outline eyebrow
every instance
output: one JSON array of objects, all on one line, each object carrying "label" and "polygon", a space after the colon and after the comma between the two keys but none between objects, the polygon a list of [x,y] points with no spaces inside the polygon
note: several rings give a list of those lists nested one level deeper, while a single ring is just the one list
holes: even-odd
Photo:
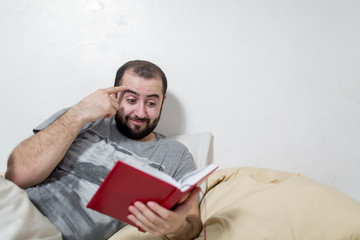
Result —
[{"label": "eyebrow", "polygon": [[[130,89],[126,89],[124,92],[124,93],[128,93],[133,94],[137,96],[138,96],[140,95],[136,92]],[[154,97],[160,99],[160,96],[157,94],[152,94],[148,95],[145,97],[150,98]]]}]

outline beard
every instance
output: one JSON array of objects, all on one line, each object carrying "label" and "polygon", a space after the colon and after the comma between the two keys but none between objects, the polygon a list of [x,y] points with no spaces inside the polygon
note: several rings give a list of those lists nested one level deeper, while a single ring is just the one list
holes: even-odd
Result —
[{"label": "beard", "polygon": [[[160,119],[160,113],[157,118],[152,121],[149,119],[143,119],[135,117],[126,116],[125,119],[120,118],[117,114],[115,117],[116,125],[119,131],[125,136],[129,138],[134,140],[138,140],[143,138],[151,134],[156,127]],[[142,130],[140,126],[135,126],[131,127],[127,124],[130,120],[135,120],[144,121],[146,125],[144,129],[143,128]]]}]

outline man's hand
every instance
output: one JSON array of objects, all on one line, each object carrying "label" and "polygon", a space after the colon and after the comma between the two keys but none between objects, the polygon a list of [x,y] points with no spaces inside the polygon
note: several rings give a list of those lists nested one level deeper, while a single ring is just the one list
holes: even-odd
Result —
[{"label": "man's hand", "polygon": [[9,157],[7,170],[5,177],[15,183],[22,188],[26,188],[38,184],[47,178],[65,155],[72,143],[83,127],[85,123],[97,120],[103,117],[110,117],[114,116],[119,108],[119,93],[125,90],[127,87],[119,86],[99,90],[88,96],[71,108],[63,115],[51,124],[45,129],[27,139],[17,146]]},{"label": "man's hand", "polygon": [[91,94],[85,98],[77,104],[73,106],[73,110],[76,110],[82,117],[85,122],[92,122],[104,117],[109,118],[115,115],[119,108],[119,93],[127,89],[125,86],[118,86],[114,87],[110,87],[105,89],[100,89]]},{"label": "man's hand", "polygon": [[[188,227],[187,224],[189,224],[187,220],[187,216],[191,215],[195,216],[199,219],[199,213],[197,200],[197,196],[201,189],[195,188],[190,194],[185,201],[181,202],[173,211],[167,209],[154,202],[149,202],[145,204],[141,202],[135,202],[134,205],[129,207],[130,214],[127,218],[143,230],[157,236],[161,235],[165,235],[169,236],[174,237],[178,240],[178,235],[185,235],[189,234],[188,230],[191,230],[192,226]],[[194,233],[190,233],[196,236],[198,232]],[[183,229],[188,232],[182,232],[182,228]],[[201,231],[201,225],[199,230],[194,231]],[[183,239],[187,239],[186,237]]]}]

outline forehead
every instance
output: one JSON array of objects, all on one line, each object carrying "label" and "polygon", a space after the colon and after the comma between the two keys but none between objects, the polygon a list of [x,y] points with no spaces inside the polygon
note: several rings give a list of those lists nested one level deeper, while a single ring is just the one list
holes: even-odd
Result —
[{"label": "forehead", "polygon": [[161,79],[160,78],[156,78],[146,79],[137,75],[131,70],[126,70],[122,78],[121,85],[122,85],[126,86],[129,90],[133,91],[140,95],[152,95],[156,94],[160,97],[162,97],[162,88],[163,88]]}]

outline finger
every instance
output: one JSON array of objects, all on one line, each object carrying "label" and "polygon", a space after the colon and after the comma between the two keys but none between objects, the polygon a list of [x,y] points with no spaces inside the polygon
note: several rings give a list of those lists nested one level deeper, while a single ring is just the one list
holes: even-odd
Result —
[{"label": "finger", "polygon": [[[200,193],[201,189],[197,187],[193,190],[190,193],[186,199],[178,205],[177,210],[180,211],[189,211],[194,201],[197,201],[197,195]],[[150,201],[150,202],[147,203],[147,206],[154,212],[164,219],[168,219],[171,215],[172,212],[158,204],[158,203]]]},{"label": "finger", "polygon": [[115,100],[112,96],[111,106],[112,104],[112,109],[109,109],[109,113],[105,116],[103,117],[106,118],[110,118],[114,116],[117,112],[119,110],[120,106],[116,99]]},{"label": "finger", "polygon": [[118,95],[121,95],[119,94],[114,93],[110,95],[111,105],[112,103],[113,108],[117,111],[119,108],[119,100]]},{"label": "finger", "polygon": [[113,87],[106,88],[104,89],[108,94],[112,95],[110,94],[115,94],[123,91],[127,89],[127,87],[125,86],[115,86]]},{"label": "finger", "polygon": [[147,231],[152,232],[156,229],[157,229],[157,226],[161,225],[160,223],[161,219],[154,213],[144,204],[141,202],[136,202],[135,201],[134,206],[129,207],[130,214],[131,213],[132,213],[140,227]]},{"label": "finger", "polygon": [[142,222],[144,221],[145,217],[135,206],[130,206],[128,210],[132,214],[128,215],[128,219],[129,219],[135,223],[138,226],[146,230],[145,227]]},{"label": "finger", "polygon": [[201,188],[199,187],[194,188],[192,191],[191,191],[189,196],[188,197],[185,201],[186,202],[190,202],[190,203],[197,200],[197,197],[200,192],[201,192]]},{"label": "finger", "polygon": [[194,204],[198,205],[197,201],[197,197],[199,193],[202,190],[199,188],[195,188],[195,189],[191,191],[187,198],[183,202],[179,203],[174,211],[183,214],[188,214],[191,210]]},{"label": "finger", "polygon": [[163,207],[157,203],[155,202],[148,202],[147,205],[149,208],[150,209],[158,215],[163,219],[168,219],[171,215],[171,211]]},{"label": "finger", "polygon": [[128,220],[129,220],[134,223],[134,225],[141,229],[141,230],[145,232],[149,232],[149,228],[148,230],[135,216],[130,214],[130,215],[127,216]]},{"label": "finger", "polygon": [[183,196],[181,200],[177,203],[179,204],[184,203],[184,205],[186,201],[190,202],[194,201],[197,197],[197,196],[201,191],[202,190],[198,187],[195,188],[190,192]]},{"label": "finger", "polygon": [[[118,86],[116,87],[112,87],[109,89],[105,91],[107,91],[111,94],[110,95],[116,103],[119,103],[120,98],[121,94],[119,94],[127,89],[127,87],[125,86]],[[115,88],[117,89],[114,89]],[[114,91],[116,92],[113,92]]]}]

